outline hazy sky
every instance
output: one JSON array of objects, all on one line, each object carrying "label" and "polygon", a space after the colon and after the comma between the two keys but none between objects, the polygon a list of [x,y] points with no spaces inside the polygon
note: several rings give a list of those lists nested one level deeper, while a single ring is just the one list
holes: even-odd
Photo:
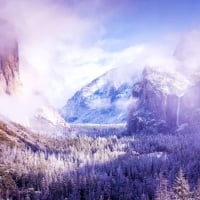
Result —
[{"label": "hazy sky", "polygon": [[21,76],[26,91],[35,91],[42,94],[55,106],[60,107],[64,105],[66,101],[75,91],[89,82],[96,77],[112,68],[116,67],[130,68],[134,71],[146,65],[172,66],[177,64],[184,67],[184,63],[189,63],[196,67],[197,63],[196,58],[191,61],[187,59],[187,55],[195,55],[198,57],[199,48],[200,4],[200,0],[56,0],[36,0],[32,1],[26,0],[0,0],[0,16],[7,19],[12,22],[15,26],[18,37],[20,49],[20,62]]},{"label": "hazy sky", "polygon": [[103,34],[97,36],[92,42],[95,42],[99,40],[106,40],[111,41],[108,45],[102,46],[109,50],[116,50],[124,48],[134,44],[142,43],[151,41],[168,34],[185,31],[195,28],[199,26],[200,18],[200,2],[197,0],[93,0],[95,1],[89,0],[83,1],[72,0],[65,4],[68,5],[75,9],[78,14],[86,19],[92,19],[97,21],[95,22],[99,24],[98,30]]}]

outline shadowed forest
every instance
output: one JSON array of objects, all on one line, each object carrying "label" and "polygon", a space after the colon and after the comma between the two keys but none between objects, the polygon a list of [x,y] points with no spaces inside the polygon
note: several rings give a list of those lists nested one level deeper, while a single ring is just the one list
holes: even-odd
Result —
[{"label": "shadowed forest", "polygon": [[57,199],[62,200],[127,200],[131,199],[140,200],[147,200],[154,199],[158,200],[177,199],[199,199],[200,193],[200,184],[199,180],[200,174],[200,148],[199,144],[200,138],[198,132],[188,129],[187,133],[175,134],[169,134],[145,135],[141,134],[126,136],[118,136],[112,135],[105,137],[93,137],[84,135],[80,136],[49,138],[45,138],[45,142],[46,150],[33,149],[30,147],[23,147],[10,144],[1,144],[0,149],[0,199],[53,200]]}]

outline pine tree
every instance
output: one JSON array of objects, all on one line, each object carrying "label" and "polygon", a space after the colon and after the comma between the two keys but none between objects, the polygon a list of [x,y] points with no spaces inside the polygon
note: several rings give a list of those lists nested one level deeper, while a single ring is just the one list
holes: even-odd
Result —
[{"label": "pine tree", "polygon": [[182,170],[180,170],[177,177],[176,178],[175,183],[173,188],[174,192],[174,199],[177,200],[190,200],[191,198],[191,194],[188,182],[185,178]]},{"label": "pine tree", "polygon": [[194,191],[194,199],[196,200],[200,200],[200,179],[198,179],[198,181],[196,189]]},{"label": "pine tree", "polygon": [[171,198],[171,191],[169,191],[168,184],[167,178],[166,180],[163,176],[164,175],[160,175],[160,179],[158,189],[156,193],[156,195],[155,200],[170,200]]},{"label": "pine tree", "polygon": [[31,200],[30,197],[28,190],[25,196],[25,200]]}]

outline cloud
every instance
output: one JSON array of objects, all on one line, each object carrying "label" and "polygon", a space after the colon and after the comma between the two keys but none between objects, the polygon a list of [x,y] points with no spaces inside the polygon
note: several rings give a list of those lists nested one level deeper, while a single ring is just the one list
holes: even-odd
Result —
[{"label": "cloud", "polygon": [[111,105],[110,99],[108,98],[104,98],[102,99],[95,99],[90,106],[91,109],[106,109],[110,107]]},{"label": "cloud", "polygon": [[[100,51],[99,50],[94,51],[89,48],[84,51],[85,39],[87,37],[94,34],[98,29],[94,29],[95,23],[86,19],[81,18],[79,15],[73,13],[69,7],[63,5],[63,1],[37,0],[33,1],[21,0],[7,0],[9,1],[0,0],[0,18],[4,19],[14,26],[14,28],[19,45],[20,74],[23,86],[20,95],[15,97],[1,96],[1,104],[0,108],[1,112],[15,120],[22,119],[22,121],[33,113],[35,109],[43,104],[50,104],[56,107],[62,106],[71,93],[67,88],[77,88],[76,83],[79,87],[82,80],[87,73],[85,69],[81,71],[82,65],[80,68],[81,63],[89,63],[86,65],[91,65],[91,63],[96,62],[96,54]],[[99,69],[97,65],[96,67],[93,67],[96,71],[92,73],[89,77],[97,76]],[[88,57],[93,58],[90,62]],[[8,43],[8,39],[3,41]],[[74,87],[69,83],[74,83]]]},{"label": "cloud", "polygon": [[[62,95],[66,97],[69,82],[72,78],[74,71],[78,71],[80,65],[87,63],[92,63],[96,62],[95,50],[82,47],[86,43],[84,38],[89,37],[99,29],[94,29],[95,23],[74,14],[70,8],[71,7],[64,6],[62,1],[51,1],[47,0],[39,1],[40,0],[31,1],[21,0],[17,1],[13,0],[1,1],[0,2],[1,9],[0,10],[0,17],[6,19],[15,26],[19,44],[20,60],[20,71],[24,88],[27,88],[38,91],[49,99],[51,103],[57,106],[57,102]],[[60,92],[65,90],[66,94],[58,93]],[[70,80],[67,83],[65,80],[66,79]]]},{"label": "cloud", "polygon": [[[109,56],[109,60],[107,64],[118,67],[124,69],[124,75],[134,73],[140,72],[145,66],[148,66],[158,68],[161,70],[177,70],[189,76],[188,72],[193,73],[200,69],[200,59],[199,55],[200,51],[200,29],[194,29],[193,31],[189,30],[185,32],[181,33],[174,33],[170,35],[166,35],[162,37],[157,39],[157,41],[153,41],[146,43],[130,46],[121,50],[117,52],[112,52]],[[121,73],[121,78],[123,77],[123,73]]]},{"label": "cloud", "polygon": [[176,68],[176,66],[192,66],[197,69],[199,61],[198,57],[199,47],[198,31],[186,33],[184,35],[177,45],[177,38],[159,39],[150,43],[134,45],[130,44],[123,48],[116,50],[116,46],[124,46],[126,38],[120,39],[105,37],[109,24],[110,20],[126,10],[131,1],[127,0],[120,5],[115,3],[115,1],[97,0],[92,1],[86,0],[83,1],[71,0],[66,1],[62,0],[55,1],[51,0],[36,0],[32,1],[22,0],[0,0],[0,18],[4,18],[13,24],[18,38],[20,57],[20,73],[23,85],[23,99],[18,100],[20,105],[27,104],[23,107],[28,110],[31,107],[36,107],[43,103],[51,104],[58,108],[63,106],[66,102],[68,98],[72,96],[74,92],[92,80],[110,69],[118,67],[122,69],[117,78],[122,80],[127,78],[133,72],[140,72],[144,66],[157,66],[160,68]]},{"label": "cloud", "polygon": [[41,96],[36,97],[29,93],[26,94],[24,93],[19,96],[13,96],[1,95],[0,102],[0,114],[3,115],[13,121],[20,123],[25,126],[29,126],[29,117],[33,116],[33,112],[34,114],[37,108],[38,110],[38,106],[42,105],[42,104],[44,101]]},{"label": "cloud", "polygon": [[[100,45],[96,44],[96,41],[103,41],[102,36],[106,30],[103,23],[100,19],[102,14],[106,17],[116,14],[120,11],[120,6],[114,4],[114,1],[108,3],[107,1],[67,1],[66,6],[63,1],[56,1],[45,0],[41,1],[37,0],[33,1],[19,0],[20,1],[10,0],[6,1],[0,0],[1,5],[0,16],[10,21],[15,27],[19,41],[20,53],[20,71],[24,87],[38,91],[42,94],[54,105],[58,107],[64,104],[67,98],[77,89],[104,72],[114,67],[125,66],[139,62],[138,60],[142,59],[140,54],[144,53],[146,47],[141,46],[133,46],[117,52],[111,52],[107,51]],[[97,10],[96,17],[92,18],[93,14],[91,13],[87,16],[85,12],[91,10]],[[110,14],[111,6],[115,12]],[[95,42],[91,43],[91,37]]]},{"label": "cloud", "polygon": [[200,55],[199,57],[200,51],[200,30],[197,29],[183,34],[180,38],[175,49],[174,54],[174,59],[176,59],[179,63],[178,68],[183,71],[192,73],[195,71],[198,71],[200,68]]}]

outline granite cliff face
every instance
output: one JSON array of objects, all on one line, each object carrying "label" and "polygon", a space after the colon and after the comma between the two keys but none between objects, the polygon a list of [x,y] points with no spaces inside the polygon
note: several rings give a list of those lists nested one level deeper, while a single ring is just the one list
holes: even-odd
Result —
[{"label": "granite cliff face", "polygon": [[179,112],[181,113],[179,119],[179,123],[181,124],[186,123],[189,125],[200,125],[200,81],[198,81],[191,87],[187,90],[180,100]]},{"label": "granite cliff face", "polygon": [[19,64],[18,45],[14,29],[7,21],[0,19],[0,94],[6,93],[7,94],[11,94],[15,93],[20,81],[19,80]]},{"label": "granite cliff face", "polygon": [[143,74],[142,72],[141,80],[133,85],[132,96],[136,100],[136,104],[132,108],[129,113],[129,117],[127,125],[128,131],[132,133],[139,132],[168,132],[175,131],[184,127],[188,126],[192,126],[195,124],[200,124],[200,82],[195,81],[190,77],[189,77],[177,72],[162,72],[157,70],[149,69],[144,69]]}]

